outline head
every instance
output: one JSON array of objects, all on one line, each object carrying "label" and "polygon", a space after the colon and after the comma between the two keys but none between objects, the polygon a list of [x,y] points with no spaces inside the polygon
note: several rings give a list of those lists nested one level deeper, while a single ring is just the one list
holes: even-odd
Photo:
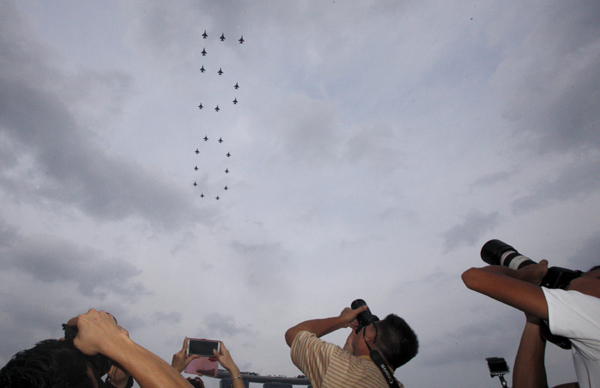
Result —
[{"label": "head", "polygon": [[378,350],[392,368],[395,369],[405,364],[417,355],[419,345],[417,336],[405,320],[394,314],[390,314],[384,319],[369,326],[375,326],[376,336],[372,339],[371,348]]},{"label": "head", "polygon": [[567,290],[574,291],[578,291],[584,294],[600,298],[600,266],[594,266],[588,271],[584,273],[579,277],[572,280],[568,285]]},{"label": "head", "polygon": [[94,370],[81,352],[74,347],[72,341],[46,340],[40,342],[30,349],[22,351],[14,355],[11,359],[0,371],[0,386],[6,388],[23,388],[27,387],[46,388],[96,388]]}]

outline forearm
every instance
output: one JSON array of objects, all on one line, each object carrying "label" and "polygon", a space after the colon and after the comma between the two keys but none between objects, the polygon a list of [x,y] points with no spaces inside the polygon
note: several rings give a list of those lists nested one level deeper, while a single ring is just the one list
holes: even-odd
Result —
[{"label": "forearm", "polygon": [[242,378],[237,376],[241,376],[241,373],[239,369],[235,364],[234,366],[230,368],[226,368],[232,380],[232,387],[235,388],[245,388]]},{"label": "forearm", "polygon": [[133,377],[137,382],[141,388],[188,388],[192,386],[183,378],[181,374],[159,357],[127,338],[118,344],[107,350],[103,354],[123,366]]},{"label": "forearm", "polygon": [[321,337],[334,331],[348,326],[348,322],[338,316],[329,318],[308,320],[301,323],[289,329],[288,330],[285,335],[286,342],[291,348],[293,341],[298,333],[302,331],[307,331],[313,333],[318,337]]},{"label": "forearm", "polygon": [[513,373],[513,388],[547,388],[548,386],[544,362],[546,342],[540,336],[539,322],[533,324],[528,318],[520,343],[515,362]]}]

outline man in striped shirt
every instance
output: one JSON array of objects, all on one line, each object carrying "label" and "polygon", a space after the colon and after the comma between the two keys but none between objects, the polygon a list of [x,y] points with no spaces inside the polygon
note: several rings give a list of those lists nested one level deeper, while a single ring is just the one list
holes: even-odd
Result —
[{"label": "man in striped shirt", "polygon": [[[366,310],[368,306],[362,306],[356,309],[345,308],[339,316],[305,321],[289,329],[285,335],[286,342],[291,348],[291,358],[294,363],[310,380],[313,388],[356,387],[369,388],[390,388],[382,372],[369,356],[372,350],[379,351],[388,369],[393,371],[413,358],[418,353],[418,342],[416,334],[403,319],[393,314],[388,315],[384,320],[371,323],[356,333],[354,329],[358,326],[356,319],[357,315]],[[323,341],[320,337],[347,326],[353,329],[346,342],[345,348]],[[402,384],[396,381],[399,387],[403,388]]]}]

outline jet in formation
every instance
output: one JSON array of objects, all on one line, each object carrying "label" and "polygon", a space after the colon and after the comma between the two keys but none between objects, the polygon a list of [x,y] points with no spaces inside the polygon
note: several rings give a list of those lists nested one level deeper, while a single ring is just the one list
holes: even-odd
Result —
[{"label": "jet in formation", "polygon": [[201,102],[200,105],[198,107],[199,109],[203,109],[203,105]]},{"label": "jet in formation", "polygon": [[197,183],[195,182],[194,181],[193,186],[197,186]]},{"label": "jet in formation", "polygon": [[200,196],[202,198],[204,198],[204,194],[202,192]]},{"label": "jet in formation", "polygon": [[206,39],[207,39],[208,35],[206,32],[206,29],[202,35],[203,38]]},{"label": "jet in formation", "polygon": [[229,152],[225,155],[228,157],[232,156],[231,155]]},{"label": "jet in formation", "polygon": [[222,41],[226,40],[225,39],[224,32],[219,39]]},{"label": "jet in formation", "polygon": [[223,73],[222,69],[220,68],[218,72],[219,75],[222,75]]},{"label": "jet in formation", "polygon": [[204,47],[201,53],[203,55],[201,56],[206,56],[207,54],[207,53]]},{"label": "jet in formation", "polygon": [[227,169],[226,168],[225,173],[229,173],[229,170]]},{"label": "jet in formation", "polygon": [[201,72],[204,73],[206,71],[203,65],[202,66],[200,69]]},{"label": "jet in formation", "polygon": [[216,200],[219,200],[220,199],[218,195],[216,198]]},{"label": "jet in formation", "polygon": [[215,109],[216,112],[219,112],[220,110],[219,106],[217,105]]},{"label": "jet in formation", "polygon": [[196,165],[194,169],[196,171],[199,169]]},{"label": "jet in formation", "polygon": [[224,190],[228,190],[228,186],[226,186],[225,185]]},{"label": "jet in formation", "polygon": [[242,44],[244,43],[243,34],[239,40],[239,43]]},{"label": "jet in formation", "polygon": [[206,135],[204,138],[205,141],[208,141],[208,137]]},{"label": "jet in formation", "polygon": [[235,99],[234,97],[233,104],[237,104],[238,102],[236,97]]},{"label": "jet in formation", "polygon": [[201,153],[200,152],[198,149],[194,152],[197,154]]},{"label": "jet in formation", "polygon": [[236,90],[239,89],[239,86],[237,82],[234,87]]},{"label": "jet in formation", "polygon": [[221,143],[223,142],[222,138],[219,138],[218,142]]}]

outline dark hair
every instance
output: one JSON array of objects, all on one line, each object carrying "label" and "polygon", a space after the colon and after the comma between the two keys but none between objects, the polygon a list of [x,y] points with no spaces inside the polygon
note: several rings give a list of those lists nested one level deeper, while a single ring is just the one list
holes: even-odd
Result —
[{"label": "dark hair", "polygon": [[600,265],[597,265],[593,267],[588,270],[587,272],[590,272],[600,269]]},{"label": "dark hair", "polygon": [[417,337],[415,333],[406,322],[405,320],[394,314],[390,314],[384,320],[377,322],[378,335],[376,341],[376,347],[389,363],[391,367],[395,369],[405,364],[417,355],[419,346]]},{"label": "dark hair", "polygon": [[72,341],[62,341],[50,339],[39,342],[33,348],[21,351],[14,355],[11,359],[0,371],[0,387],[7,388],[27,388],[31,387],[42,388],[93,388],[93,382],[87,373],[89,364],[82,353],[74,347]]}]

